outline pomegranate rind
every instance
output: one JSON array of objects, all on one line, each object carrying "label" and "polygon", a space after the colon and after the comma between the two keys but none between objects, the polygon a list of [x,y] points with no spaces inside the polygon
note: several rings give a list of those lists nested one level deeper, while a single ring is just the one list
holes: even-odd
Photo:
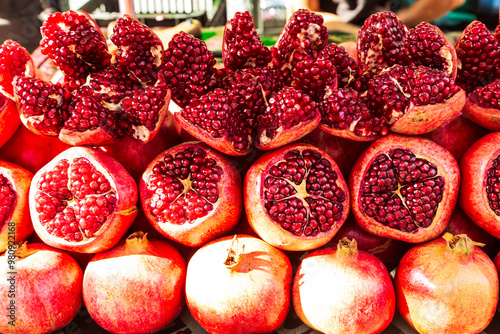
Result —
[{"label": "pomegranate rind", "polygon": [[335,129],[323,123],[320,123],[318,127],[320,129],[326,133],[330,134],[331,135],[355,141],[366,142],[371,142],[383,136],[379,134],[375,135],[369,135],[365,136],[357,135],[352,131],[349,129]]},{"label": "pomegranate rind", "polygon": [[[349,188],[351,192],[351,207],[353,215],[360,226],[368,232],[378,236],[399,240],[411,243],[421,243],[436,238],[444,232],[457,201],[460,182],[460,170],[457,162],[451,153],[436,143],[426,138],[415,136],[406,136],[395,134],[390,134],[375,141],[365,150],[355,163],[348,179]],[[438,176],[442,176],[445,180],[442,199],[439,203],[431,225],[425,228],[419,227],[416,231],[406,232],[384,225],[365,213],[361,201],[362,194],[361,187],[369,169],[380,154],[386,154],[395,149],[403,149],[411,151],[416,157],[429,161],[437,166]]]},{"label": "pomegranate rind", "polygon": [[[20,334],[51,333],[62,329],[74,319],[83,304],[82,293],[83,272],[75,260],[65,252],[51,247],[42,243],[27,244],[27,252],[32,254],[23,258],[15,258],[15,299],[7,298],[12,291],[11,281],[7,280],[12,277],[12,268],[9,269],[8,259],[10,255],[6,253],[0,257],[0,292],[5,297],[0,299],[0,305],[5,311],[0,316],[0,332],[7,334]],[[8,323],[13,320],[9,317],[8,308],[13,300],[15,300],[15,327]]]},{"label": "pomegranate rind", "polygon": [[495,108],[488,108],[482,107],[475,103],[470,100],[470,98],[467,98],[465,105],[463,109],[463,115],[473,122],[491,131],[500,131],[500,110]]},{"label": "pomegranate rind", "polygon": [[[18,108],[15,102],[9,98],[4,98],[4,105],[0,107],[0,147],[2,147],[14,134],[18,128],[21,124],[21,117],[20,119]],[[0,96],[0,101],[2,98]]]},{"label": "pomegranate rind", "polygon": [[298,141],[307,135],[318,127],[321,121],[321,114],[318,110],[313,118],[306,122],[302,122],[295,126],[290,127],[292,128],[284,129],[282,125],[277,129],[276,134],[272,139],[266,135],[266,129],[260,129],[257,135],[257,139],[255,143],[256,148],[262,150],[273,150],[296,141]]},{"label": "pomegranate rind", "polygon": [[[283,250],[294,251],[301,251],[314,249],[323,246],[332,239],[348,217],[350,209],[350,198],[347,184],[340,169],[335,161],[324,151],[310,144],[298,143],[293,143],[265,153],[254,162],[245,175],[243,186],[245,211],[250,226],[259,237],[273,246]],[[275,221],[270,217],[264,203],[264,182],[269,173],[269,168],[283,160],[284,156],[289,152],[293,150],[298,150],[302,152],[307,149],[320,153],[331,165],[332,170],[336,172],[337,176],[337,186],[344,192],[345,198],[343,204],[342,215],[328,231],[319,233],[313,236],[297,235],[283,228]]]},{"label": "pomegranate rind", "polygon": [[[75,146],[64,151],[58,155],[43,167],[34,175],[30,189],[29,196],[30,214],[35,231],[42,241],[51,246],[64,250],[82,253],[95,253],[104,251],[111,248],[117,244],[124,236],[138,214],[137,200],[138,202],[138,189],[135,181],[121,164],[115,159],[100,150],[88,147]],[[86,157],[97,170],[103,174],[110,183],[116,197],[115,209],[109,216],[104,224],[94,236],[80,241],[69,241],[51,234],[46,229],[39,220],[36,208],[35,196],[39,190],[38,184],[42,176],[46,173],[53,170],[60,160],[67,160],[72,162],[75,158]]]},{"label": "pomegranate rind", "polygon": [[9,246],[14,246],[15,243],[19,243],[27,239],[34,231],[31,221],[28,198],[29,190],[33,176],[31,172],[15,164],[4,161],[0,161],[0,174],[8,180],[16,196],[16,199],[10,216],[6,217],[5,222],[0,228],[0,253],[5,252]]},{"label": "pomegranate rind", "polygon": [[[496,312],[496,307],[498,300],[498,275],[493,262],[480,248],[472,244],[471,239],[466,253],[454,250],[442,236],[426,243],[413,247],[403,257],[395,273],[394,282],[398,312],[407,322],[420,333],[480,333],[490,324]],[[456,237],[466,237],[464,234]]]},{"label": "pomegranate rind", "polygon": [[500,132],[493,132],[482,137],[467,149],[460,162],[460,168],[462,175],[461,185],[459,197],[459,203],[463,210],[472,221],[475,224],[495,237],[500,239],[500,216],[497,216],[490,206],[487,191],[486,192],[488,171],[492,167],[492,163],[500,154]]},{"label": "pomegranate rind", "polygon": [[[278,329],[288,315],[291,301],[292,267],[290,261],[284,253],[260,239],[249,235],[238,234],[217,239],[199,248],[188,262],[186,281],[186,302],[192,316],[204,329],[211,333],[270,333]],[[225,264],[229,248],[241,252],[240,261],[230,266]],[[233,243],[234,237],[238,241]]]},{"label": "pomegranate rind", "polygon": [[[83,300],[90,315],[99,326],[112,333],[151,333],[159,331],[172,322],[181,312],[184,306],[184,288],[187,265],[185,260],[176,248],[166,241],[151,239],[146,239],[146,235],[141,232],[136,232],[108,251],[96,254],[86,267],[83,280]],[[149,316],[144,318],[145,311]]]},{"label": "pomegranate rind", "polygon": [[[240,174],[233,163],[225,156],[208,146],[200,142],[194,141],[182,143],[164,151],[152,160],[144,172],[140,181],[139,186],[140,200],[146,217],[153,227],[164,236],[187,246],[194,247],[198,247],[212,240],[224,235],[237,225],[241,217],[243,209],[242,183]],[[157,218],[149,209],[152,200],[153,192],[149,190],[149,177],[153,174],[153,170],[157,163],[164,160],[165,156],[170,155],[174,156],[179,152],[184,151],[189,148],[196,150],[204,150],[207,154],[206,159],[214,159],[222,170],[222,177],[217,186],[219,195],[218,200],[213,204],[213,208],[208,214],[193,221],[182,224],[176,224],[172,222],[159,222]]]},{"label": "pomegranate rind", "polygon": [[444,102],[435,104],[431,104],[423,106],[417,106],[413,104],[410,104],[403,115],[390,127],[392,131],[400,134],[411,135],[421,135],[432,131],[451,120],[460,115],[466,103],[466,94],[464,90],[460,89],[456,94]]}]

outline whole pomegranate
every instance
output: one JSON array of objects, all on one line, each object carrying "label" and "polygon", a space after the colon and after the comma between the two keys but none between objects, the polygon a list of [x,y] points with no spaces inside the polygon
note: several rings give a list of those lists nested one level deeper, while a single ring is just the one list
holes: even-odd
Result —
[{"label": "whole pomegranate", "polygon": [[466,235],[454,235],[447,233],[443,236],[414,247],[406,253],[396,270],[394,281],[398,310],[405,320],[420,333],[479,333],[488,326],[496,312],[499,290],[498,275],[493,261]]},{"label": "whole pomegranate", "polygon": [[370,233],[384,237],[392,238],[412,243],[420,243],[437,237],[444,231],[457,201],[460,179],[460,171],[457,163],[452,154],[433,141],[424,138],[391,134],[372,143],[356,162],[349,177],[349,187],[351,191],[351,200],[352,211],[356,220],[361,227]]},{"label": "whole pomegranate", "polygon": [[460,167],[462,175],[461,186],[459,200],[461,207],[472,221],[477,225],[495,237],[500,239],[500,227],[498,222],[500,221],[500,199],[499,195],[500,189],[500,180],[498,176],[500,169],[499,165],[500,149],[498,142],[500,139],[500,132],[493,132],[483,137],[474,143],[464,154],[460,162]]},{"label": "whole pomegranate", "polygon": [[275,331],[284,321],[288,314],[291,298],[292,270],[291,264],[285,254],[258,238],[245,235],[236,235],[219,238],[201,247],[191,258],[188,263],[186,282],[186,297],[187,305],[193,317],[204,329],[213,334],[220,333],[269,333]]},{"label": "whole pomegranate", "polygon": [[97,324],[106,330],[113,333],[153,333],[167,326],[180,314],[184,305],[184,288],[186,273],[186,262],[179,252],[170,244],[162,240],[148,239],[143,232],[135,232],[110,250],[95,255],[89,263],[85,271],[83,281],[83,300],[88,311]]},{"label": "whole pomegranate", "polygon": [[51,333],[60,330],[65,326],[76,316],[82,305],[82,285],[83,273],[76,261],[69,255],[63,251],[55,249],[43,243],[37,243],[29,244],[25,243],[21,245],[9,247],[8,251],[0,257],[0,293],[4,296],[0,300],[0,305],[3,311],[0,316],[0,332],[6,334],[14,333],[23,334]]},{"label": "whole pomegranate", "polygon": [[54,247],[76,252],[93,253],[103,251],[112,247],[123,237],[137,215],[137,208],[138,192],[136,183],[120,163],[100,150],[86,147],[71,147],[58,155],[35,174],[32,181],[29,194],[31,218],[36,232],[44,242]]},{"label": "whole pomegranate", "polygon": [[344,238],[338,242],[338,246],[328,247],[312,251],[301,261],[294,278],[293,285],[293,306],[300,319],[306,324],[312,328],[323,333],[380,333],[389,325],[393,318],[396,305],[394,289],[390,275],[383,263],[373,255],[357,249],[357,242],[353,239]]},{"label": "whole pomegranate", "polygon": [[25,240],[32,234],[33,228],[30,216],[28,199],[30,186],[33,176],[31,172],[17,165],[4,161],[0,161],[0,253],[5,252],[7,248]]},{"label": "whole pomegranate", "polygon": [[185,245],[196,247],[223,235],[237,225],[243,208],[242,187],[240,174],[230,160],[219,152],[200,142],[185,142],[166,150],[153,159],[143,174],[140,184],[140,196],[145,215],[154,227],[163,235]]},{"label": "whole pomegranate", "polygon": [[244,181],[244,205],[249,224],[261,238],[275,247],[285,250],[310,250],[326,244],[335,234],[347,218],[349,211],[349,190],[340,170],[335,161],[324,151],[310,144],[294,143],[265,153],[255,161],[246,174]]}]

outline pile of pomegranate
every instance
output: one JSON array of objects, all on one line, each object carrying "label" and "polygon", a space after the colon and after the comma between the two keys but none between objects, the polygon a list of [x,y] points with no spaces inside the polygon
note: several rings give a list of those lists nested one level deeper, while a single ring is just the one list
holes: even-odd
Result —
[{"label": "pile of pomegranate", "polygon": [[185,311],[208,333],[282,333],[291,328],[286,319],[295,319],[307,329],[325,333],[382,333],[397,313],[419,333],[479,333],[490,325],[498,309],[500,257],[500,53],[500,26],[492,33],[479,21],[472,22],[453,45],[439,28],[425,21],[409,30],[391,11],[371,15],[360,29],[355,42],[332,43],[321,16],[301,8],[290,17],[274,45],[268,48],[260,39],[251,14],[241,11],[226,23],[222,40],[222,59],[217,59],[205,42],[183,31],[163,42],[152,29],[128,14],[117,20],[107,39],[95,21],[83,10],[51,14],[41,28],[40,50],[61,74],[48,81],[39,72],[32,56],[18,43],[9,39],[0,46],[0,253],[1,333],[48,333],[64,329],[84,308],[98,328],[115,333],[151,333],[168,328]]}]

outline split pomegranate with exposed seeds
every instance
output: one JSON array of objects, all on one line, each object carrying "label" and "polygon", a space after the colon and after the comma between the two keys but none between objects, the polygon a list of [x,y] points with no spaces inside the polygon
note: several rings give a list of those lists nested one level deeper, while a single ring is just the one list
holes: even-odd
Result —
[{"label": "split pomegranate with exposed seeds", "polygon": [[0,253],[5,252],[8,248],[27,239],[33,231],[29,210],[28,195],[33,174],[27,170],[17,165],[4,161],[0,161]]},{"label": "split pomegranate with exposed seeds", "polygon": [[137,215],[137,208],[138,192],[136,183],[127,171],[116,160],[100,150],[84,147],[72,147],[58,155],[36,173],[32,181],[29,197],[31,218],[36,232],[45,243],[54,247],[76,252],[93,253],[104,251],[114,246],[123,237]]},{"label": "split pomegranate with exposed seeds", "polygon": [[335,234],[347,218],[349,211],[349,190],[340,170],[335,161],[322,150],[309,144],[294,143],[266,153],[259,158],[249,169],[244,180],[244,203],[249,224],[260,237],[275,247],[285,250],[310,250],[326,244]]},{"label": "split pomegranate with exposed seeds", "polygon": [[186,281],[186,297],[187,305],[194,319],[207,331],[214,334],[237,333],[270,333],[278,329],[285,320],[288,314],[291,300],[292,268],[290,261],[284,253],[258,238],[246,235],[235,235],[217,239],[201,247],[191,258],[188,263]]},{"label": "split pomegranate with exposed seeds", "polygon": [[50,15],[42,26],[41,52],[49,57],[65,76],[62,83],[46,82],[39,78],[16,76],[14,85],[15,97],[20,110],[22,122],[32,131],[40,135],[58,136],[62,141],[71,145],[103,145],[115,142],[126,135],[144,142],[149,142],[156,135],[165,119],[170,98],[170,91],[166,84],[158,74],[163,63],[163,46],[161,41],[150,28],[130,16],[126,15],[117,20],[110,38],[118,50],[111,56],[102,32],[93,19],[84,11],[69,11]]},{"label": "split pomegranate with exposed seeds", "polygon": [[228,158],[217,151],[200,142],[185,142],[165,151],[152,160],[142,176],[140,183],[140,194],[142,206],[149,221],[161,234],[182,244],[193,247],[200,246],[213,239],[222,236],[236,226],[239,221],[243,206],[241,177],[236,168]]},{"label": "split pomegranate with exposed seeds", "polygon": [[0,257],[0,292],[4,297],[0,299],[0,307],[4,310],[0,315],[0,332],[7,334],[41,334],[59,331],[72,321],[79,311],[83,303],[82,296],[82,285],[83,273],[76,261],[69,255],[63,251],[48,246],[42,243],[24,244],[17,247],[9,248],[9,251]]},{"label": "split pomegranate with exposed seeds", "polygon": [[179,252],[170,244],[162,240],[148,239],[143,232],[135,232],[112,249],[95,255],[87,266],[83,279],[83,299],[87,310],[96,323],[107,331],[114,333],[152,333],[161,330],[173,321],[182,311],[184,304],[184,289],[186,273],[186,262]]},{"label": "split pomegranate with exposed seeds", "polygon": [[397,307],[400,313],[409,324],[420,333],[479,333],[489,325],[496,311],[499,291],[498,275],[493,261],[480,249],[479,245],[465,235],[453,235],[447,232],[444,236],[414,247],[406,253],[396,270],[394,281],[396,295]]},{"label": "split pomegranate with exposed seeds", "polygon": [[457,201],[460,179],[460,171],[457,163],[452,154],[431,140],[422,138],[392,134],[379,139],[369,146],[356,162],[349,177],[349,188],[351,192],[351,203],[352,211],[356,220],[361,227],[372,234],[396,239],[412,243],[420,243],[437,237],[444,231]]},{"label": "split pomegranate with exposed seeds", "polygon": [[310,327],[322,333],[380,333],[389,325],[393,318],[396,306],[395,293],[390,275],[383,263],[374,256],[362,250],[358,250],[356,241],[344,238],[338,242],[338,246],[324,248],[311,252],[301,261],[294,278],[292,291],[294,309],[301,320]]},{"label": "split pomegranate with exposed seeds", "polygon": [[35,66],[32,58],[28,51],[17,42],[10,40],[5,40],[0,47],[0,147],[4,145],[12,136],[21,123],[14,97],[14,79],[16,76],[27,77],[35,77]]},{"label": "split pomegranate with exposed seeds", "polygon": [[464,154],[460,162],[460,167],[462,175],[461,186],[459,198],[460,204],[463,209],[472,221],[477,225],[498,239],[500,236],[500,228],[499,224],[500,220],[500,199],[499,195],[500,191],[500,167],[499,163],[500,157],[500,132],[494,132],[483,137],[474,143]]}]

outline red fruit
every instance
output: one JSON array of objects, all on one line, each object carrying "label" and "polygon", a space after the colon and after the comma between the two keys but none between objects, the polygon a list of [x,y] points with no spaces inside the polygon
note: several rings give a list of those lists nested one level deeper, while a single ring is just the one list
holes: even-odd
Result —
[{"label": "red fruit", "polygon": [[211,333],[270,333],[278,329],[287,317],[291,299],[292,269],[290,262],[284,253],[258,238],[244,235],[235,235],[234,237],[228,236],[215,240],[203,246],[193,255],[188,264],[186,282],[186,297],[187,305],[194,319],[207,331]]},{"label": "red fruit", "polygon": [[349,177],[349,188],[351,192],[351,205],[355,219],[361,227],[372,234],[413,243],[418,243],[435,238],[443,232],[447,224],[457,200],[460,180],[460,172],[457,162],[449,152],[437,144],[427,139],[397,135],[393,134],[379,139],[372,144],[360,157],[356,162]]},{"label": "red fruit", "polygon": [[5,251],[10,247],[27,239],[33,231],[33,227],[30,218],[28,198],[29,190],[33,174],[27,170],[17,165],[4,161],[0,161],[0,253]]},{"label": "red fruit", "polygon": [[488,131],[482,127],[474,123],[462,115],[460,115],[447,122],[436,129],[423,135],[423,137],[430,139],[434,141],[444,148],[451,152],[457,161],[459,161],[466,150],[475,142],[480,138],[488,133]]},{"label": "red fruit", "polygon": [[498,98],[500,91],[500,80],[495,80],[493,82],[481,87],[476,88],[475,90],[469,93],[463,111],[464,116],[468,118],[475,123],[491,131],[500,131],[500,119],[499,115],[500,105]]},{"label": "red fruit", "polygon": [[352,215],[349,215],[346,221],[339,230],[331,241],[326,245],[331,246],[335,246],[344,238],[351,240],[356,240],[357,246],[358,249],[369,253],[375,256],[383,262],[389,272],[396,268],[403,255],[404,255],[408,248],[406,243],[399,240],[377,236],[367,232],[361,228]]},{"label": "red fruit", "polygon": [[223,235],[233,228],[239,221],[243,205],[240,174],[232,163],[224,156],[204,144],[197,142],[188,142],[180,144],[165,151],[152,160],[144,173],[140,182],[140,190],[141,202],[146,216],[151,223],[161,234],[182,244],[195,247],[203,245],[207,242]]},{"label": "red fruit", "polygon": [[57,156],[35,174],[30,191],[30,209],[32,221],[36,232],[45,243],[54,247],[76,252],[93,253],[106,250],[114,246],[124,235],[137,215],[137,209],[136,204],[138,197],[137,185],[121,164],[107,154],[96,149],[81,147],[72,147]]},{"label": "red fruit", "polygon": [[17,247],[10,247],[5,254],[0,257],[1,268],[0,273],[0,291],[4,297],[0,301],[0,306],[4,311],[0,316],[0,332],[7,334],[13,333],[20,334],[38,334],[55,332],[62,329],[76,316],[82,305],[82,271],[74,259],[66,253],[41,243],[27,244]]},{"label": "red fruit", "polygon": [[396,270],[394,281],[398,310],[405,320],[420,333],[478,333],[485,329],[495,315],[498,299],[499,284],[497,271],[491,259],[469,238],[465,235],[453,235],[448,233],[444,236],[415,247],[406,253]]},{"label": "red fruit", "polygon": [[18,165],[28,170],[33,173],[35,173],[57,155],[70,147],[68,144],[62,142],[56,137],[37,135],[24,126],[20,126],[8,142],[0,148],[0,157],[5,160]]},{"label": "red fruit", "polygon": [[19,44],[11,40],[6,40],[0,47],[0,147],[2,147],[13,135],[21,123],[18,110],[14,98],[14,91],[13,84],[15,76],[24,77],[35,77],[35,66],[32,58],[28,51]]},{"label": "red fruit", "polygon": [[184,288],[186,273],[186,262],[179,252],[167,242],[153,239],[148,240],[143,232],[136,232],[110,250],[95,255],[86,268],[83,280],[83,297],[86,308],[94,321],[107,331],[115,333],[150,333],[158,331],[165,327],[179,315],[184,305]]},{"label": "red fruit", "polygon": [[335,161],[322,150],[314,146],[307,144],[294,143],[266,153],[259,158],[249,169],[244,179],[244,203],[249,224],[261,238],[275,247],[285,250],[307,250],[316,248],[325,244],[333,237],[345,220],[349,212],[349,192],[342,174]]},{"label": "red fruit", "polygon": [[266,66],[271,62],[271,54],[269,49],[263,44],[258,35],[255,26],[253,18],[248,11],[245,12],[239,12],[235,13],[234,17],[226,22],[224,32],[222,44],[222,59],[225,67],[231,70],[247,67]]},{"label": "red fruit", "polygon": [[500,187],[498,175],[500,150],[498,143],[500,139],[500,132],[494,132],[483,137],[474,143],[464,154],[460,162],[460,168],[462,176],[459,199],[460,204],[462,208],[473,222],[480,227],[497,238],[500,238],[500,228],[499,223],[500,219],[499,202],[499,198],[498,194]]},{"label": "red fruit", "polygon": [[293,282],[293,306],[300,319],[308,326],[322,333],[380,333],[390,324],[394,315],[396,305],[394,289],[390,275],[383,263],[373,255],[358,249],[356,241],[345,238],[338,242],[338,247],[329,247],[311,252],[301,261]]},{"label": "red fruit", "polygon": [[311,97],[302,91],[291,87],[286,87],[270,97],[265,113],[258,118],[258,123],[256,147],[263,150],[271,150],[285,145],[300,139],[315,129],[320,124],[321,116],[317,103]]},{"label": "red fruit", "polygon": [[341,88],[349,86],[352,87],[357,87],[358,68],[356,44],[353,40],[352,43],[346,42],[338,44],[329,44],[324,47],[320,52],[317,58],[332,61],[336,69],[337,79],[337,86]]}]

